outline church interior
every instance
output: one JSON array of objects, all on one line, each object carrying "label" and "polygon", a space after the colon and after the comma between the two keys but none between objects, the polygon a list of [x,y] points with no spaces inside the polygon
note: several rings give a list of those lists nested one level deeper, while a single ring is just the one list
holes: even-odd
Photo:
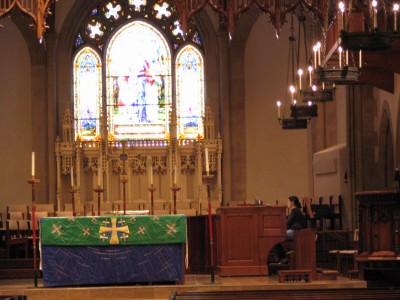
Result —
[{"label": "church interior", "polygon": [[[51,299],[68,290],[68,299],[226,299],[309,299],[315,289],[318,299],[337,299],[352,295],[357,299],[378,299],[391,292],[393,299],[400,299],[400,290],[394,289],[400,282],[400,133],[400,39],[398,14],[399,4],[393,0],[220,0],[91,0],[0,0],[0,114],[0,166],[0,296],[16,296],[8,299]],[[305,226],[291,240],[287,238],[288,198],[292,194],[299,198]],[[274,258],[277,243],[285,249],[285,264]]]}]

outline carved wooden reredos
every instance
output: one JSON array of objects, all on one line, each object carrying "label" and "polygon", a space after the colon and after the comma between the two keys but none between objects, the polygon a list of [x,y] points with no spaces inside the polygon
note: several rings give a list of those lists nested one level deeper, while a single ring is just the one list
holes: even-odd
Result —
[{"label": "carved wooden reredos", "polygon": [[[175,180],[177,186],[181,188],[177,195],[177,201],[181,204],[188,204],[188,208],[195,208],[198,215],[207,208],[207,198],[206,183],[203,179],[206,170],[205,157],[205,149],[208,149],[209,170],[214,176],[211,182],[211,198],[214,204],[220,205],[222,201],[222,180],[221,176],[222,144],[221,136],[215,133],[214,117],[209,105],[206,105],[204,120],[204,138],[190,139],[179,139],[172,129],[169,139],[163,140],[137,140],[111,141],[106,139],[108,133],[100,135],[97,141],[88,141],[74,140],[74,118],[69,108],[65,110],[62,126],[62,137],[57,137],[56,144],[57,178],[57,205],[60,210],[65,203],[71,203],[71,185],[74,184],[76,190],[75,197],[75,203],[85,203],[97,201],[97,194],[94,190],[100,185],[104,190],[101,201],[109,203],[117,202],[123,200],[123,187],[120,176],[125,170],[128,177],[126,185],[126,203],[144,203],[146,209],[150,209],[147,205],[150,201],[150,193],[148,189],[152,179],[155,189],[154,200],[170,204],[173,196],[171,189]],[[171,118],[171,126],[176,123],[176,117],[172,113]],[[121,154],[126,154],[126,161],[121,160]],[[153,175],[149,175],[152,169]]]}]

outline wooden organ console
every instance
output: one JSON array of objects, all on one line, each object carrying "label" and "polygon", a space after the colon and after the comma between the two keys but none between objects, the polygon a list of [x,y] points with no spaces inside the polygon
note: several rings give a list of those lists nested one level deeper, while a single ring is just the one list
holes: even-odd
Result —
[{"label": "wooden organ console", "polygon": [[217,233],[216,245],[217,251],[217,260],[216,273],[221,276],[252,275],[268,275],[267,257],[272,248],[277,244],[286,240],[286,207],[282,206],[238,206],[236,207],[222,207],[217,209],[216,229]]}]

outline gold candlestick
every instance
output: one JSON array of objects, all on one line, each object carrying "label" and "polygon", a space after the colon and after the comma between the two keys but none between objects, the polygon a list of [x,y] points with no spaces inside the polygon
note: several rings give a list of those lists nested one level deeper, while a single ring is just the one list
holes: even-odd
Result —
[{"label": "gold candlestick", "polygon": [[156,190],[156,189],[153,185],[152,183],[148,189],[150,191],[151,199],[151,215],[154,215],[154,193]]},{"label": "gold candlestick", "polygon": [[171,189],[173,192],[173,214],[176,215],[177,211],[176,206],[177,190],[178,192],[181,188],[176,185],[176,182],[171,188]]},{"label": "gold candlestick", "polygon": [[122,182],[123,186],[123,203],[124,211],[124,215],[126,215],[126,184],[128,180],[128,176],[124,170],[122,174],[120,174],[120,181]]},{"label": "gold candlestick", "polygon": [[97,193],[98,197],[98,216],[100,216],[100,209],[101,193],[102,193],[104,192],[104,188],[103,190],[99,184],[98,188],[97,188],[93,190]]},{"label": "gold candlestick", "polygon": [[71,200],[72,202],[72,206],[73,216],[76,216],[75,203],[75,193],[77,192],[77,188],[75,186],[71,186],[71,187],[70,191],[72,200]]},{"label": "gold candlestick", "polygon": [[33,241],[33,249],[34,269],[34,287],[37,287],[37,261],[36,236],[36,217],[35,212],[36,214],[35,199],[35,193],[36,187],[39,183],[41,179],[34,178],[34,176],[32,176],[32,178],[27,180],[28,184],[31,184],[32,190],[32,227],[33,237],[32,235]]}]

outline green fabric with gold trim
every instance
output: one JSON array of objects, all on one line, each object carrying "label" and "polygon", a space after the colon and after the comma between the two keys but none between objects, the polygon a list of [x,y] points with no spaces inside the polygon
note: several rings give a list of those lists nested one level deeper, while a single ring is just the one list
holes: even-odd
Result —
[{"label": "green fabric with gold trim", "polygon": [[186,243],[186,217],[183,215],[173,215],[169,216],[111,216],[89,217],[41,218],[41,241],[42,245],[64,246],[88,246],[111,245],[127,245],[140,244],[144,245],[155,244],[167,244]]}]

